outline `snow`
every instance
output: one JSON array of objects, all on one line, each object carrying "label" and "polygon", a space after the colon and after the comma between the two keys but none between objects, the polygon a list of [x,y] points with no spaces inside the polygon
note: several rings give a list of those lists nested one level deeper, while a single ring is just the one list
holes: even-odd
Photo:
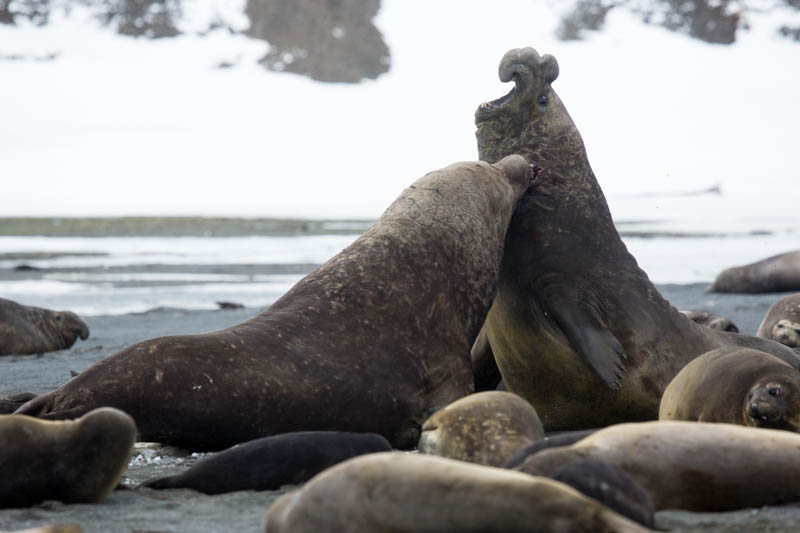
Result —
[{"label": "snow", "polygon": [[[552,35],[558,21],[556,3],[506,0],[491,3],[456,0],[385,0],[376,20],[392,52],[390,73],[357,85],[318,83],[296,75],[269,72],[256,64],[269,45],[221,30],[153,41],[115,35],[77,8],[45,28],[0,26],[0,54],[59,55],[53,61],[1,61],[0,72],[5,105],[0,140],[4,194],[0,195],[0,215],[198,215],[376,218],[406,185],[426,172],[458,160],[476,159],[473,116],[476,106],[509,90],[497,80],[497,66],[505,50],[528,45],[557,57],[562,73],[554,85],[583,135],[595,171],[617,220],[643,217],[703,224],[707,218],[695,202],[674,202],[668,210],[657,211],[662,199],[636,193],[696,190],[719,184],[724,195],[707,199],[720,223],[771,217],[795,223],[797,126],[799,122],[800,46],[775,36],[777,21],[787,13],[748,14],[752,29],[731,46],[710,45],[641,23],[623,10],[612,10],[605,30],[579,42],[560,42]],[[242,1],[194,1],[183,24],[200,31],[216,18],[243,28]],[[232,69],[216,68],[222,60],[236,63]]]}]

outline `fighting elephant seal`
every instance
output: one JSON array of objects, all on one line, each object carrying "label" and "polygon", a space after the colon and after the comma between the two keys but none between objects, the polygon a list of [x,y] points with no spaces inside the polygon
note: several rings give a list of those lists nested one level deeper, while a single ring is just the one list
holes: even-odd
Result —
[{"label": "fighting elephant seal", "polygon": [[20,415],[0,415],[0,507],[25,507],[47,500],[57,500],[67,503],[91,503],[103,499],[116,487],[126,469],[135,442],[136,428],[132,418],[118,409],[100,407],[73,421],[48,421]]},{"label": "fighting elephant seal", "polygon": [[534,477],[507,470],[427,455],[390,452],[373,454],[349,460],[319,474],[299,490],[283,495],[267,511],[264,527],[265,533],[294,533],[338,531],[363,532],[383,531],[404,532],[456,531],[461,532],[541,531],[610,532],[620,531],[631,532],[650,531],[563,484],[550,479]]},{"label": "fighting elephant seal", "polygon": [[326,468],[356,456],[374,452],[391,451],[391,444],[380,435],[329,431],[310,431],[282,434],[247,442],[217,453],[179,474],[150,480],[140,486],[155,489],[188,488],[208,494],[218,494],[242,490],[276,490],[285,485],[301,484]]},{"label": "fighting elephant seal", "polygon": [[299,282],[268,309],[248,321],[214,333],[162,337],[138,343],[100,361],[58,389],[26,403],[18,412],[49,418],[73,417],[103,404],[120,408],[133,416],[143,439],[186,447],[216,449],[267,436],[301,430],[338,430],[381,434],[396,447],[407,448],[417,444],[422,423],[433,412],[474,390],[469,352],[495,294],[506,229],[519,198],[530,184],[534,168],[523,158],[515,155],[493,165],[479,162],[458,163],[424,176],[408,187],[371,228],[340,253]]},{"label": "fighting elephant seal", "polygon": [[[504,98],[481,105],[476,112],[477,138],[480,159],[491,162],[517,152],[544,168],[541,175],[523,197],[508,229],[497,294],[485,324],[488,342],[479,344],[494,355],[473,354],[473,363],[496,361],[507,389],[532,403],[548,432],[604,426],[625,421],[656,419],[663,390],[678,371],[695,356],[724,345],[741,345],[767,351],[800,368],[800,358],[796,352],[768,340],[705,328],[689,320],[661,296],[624,245],[614,225],[602,191],[592,171],[580,134],[551,85],[560,72],[555,58],[528,48],[509,51],[499,65],[501,81],[515,81],[515,87]],[[476,369],[476,376],[492,374]]]},{"label": "fighting elephant seal", "polygon": [[69,311],[57,311],[36,307],[23,305],[13,301],[0,298],[0,355],[19,354],[31,354],[55,351],[70,348],[76,341],[78,337],[84,340],[89,337],[89,327],[78,315]]},{"label": "fighting elephant seal", "polygon": [[544,438],[544,430],[537,414],[529,403],[515,394],[503,391],[484,391],[459,399],[433,414],[423,425],[418,447],[420,452],[491,466],[502,466],[518,449]]},{"label": "fighting elephant seal", "polygon": [[800,347],[800,293],[789,295],[781,298],[771,306],[756,333],[757,336],[767,338],[793,348]]},{"label": "fighting elephant seal", "polygon": [[728,268],[721,272],[709,288],[708,292],[733,293],[762,293],[795,291],[800,290],[800,250],[769,257],[759,261],[745,265]]},{"label": "fighting elephant seal", "polygon": [[757,350],[734,347],[724,347],[703,354],[686,365],[673,379],[664,392],[660,406],[659,419],[710,422],[720,422],[773,429],[800,430],[800,372],[775,356]]},{"label": "fighting elephant seal", "polygon": [[679,509],[694,511],[723,511],[800,501],[800,485],[796,482],[800,474],[800,435],[790,432],[717,423],[662,421],[615,425],[601,430],[571,446],[546,449],[528,457],[515,469],[536,476],[547,476],[577,461],[596,460],[618,467],[650,494],[656,510]]},{"label": "fighting elephant seal", "polygon": [[685,316],[696,323],[714,329],[731,332],[738,333],[740,330],[731,320],[708,311],[702,310],[680,310]]}]

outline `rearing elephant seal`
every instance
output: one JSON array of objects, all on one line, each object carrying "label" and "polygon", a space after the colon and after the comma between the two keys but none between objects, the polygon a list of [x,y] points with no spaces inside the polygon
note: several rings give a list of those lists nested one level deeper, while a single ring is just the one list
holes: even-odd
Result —
[{"label": "rearing elephant seal", "polygon": [[433,412],[474,390],[469,352],[494,297],[506,230],[520,196],[531,183],[533,168],[524,158],[514,155],[493,165],[477,162],[458,163],[424,176],[405,190],[372,227],[347,248],[299,282],[267,310],[241,324],[214,333],[163,337],[136,344],[100,361],[58,389],[28,402],[17,412],[49,418],[73,417],[103,404],[127,411],[136,420],[142,439],[188,447],[217,449],[275,434],[306,430],[331,430],[380,433],[397,448],[414,447],[423,421]]},{"label": "rearing elephant seal", "polygon": [[659,419],[711,422],[719,422],[774,429],[783,429],[797,432],[800,428],[800,372],[775,356],[757,350],[734,347],[723,347],[703,354],[686,365],[673,379],[664,392],[660,406]]},{"label": "rearing elephant seal", "polygon": [[0,355],[19,354],[31,354],[55,351],[71,347],[79,337],[84,341],[89,335],[89,326],[73,312],[65,311],[57,311],[31,306],[26,306],[10,300],[0,298]]},{"label": "rearing elephant seal", "polygon": [[721,272],[709,288],[709,292],[734,293],[761,293],[795,291],[800,290],[800,250],[798,250],[769,257],[759,261],[745,265],[728,268]]},{"label": "rearing elephant seal", "polygon": [[788,295],[775,302],[769,309],[764,319],[760,325],[756,333],[757,336],[771,339],[793,348],[800,347],[800,293]]},{"label": "rearing elephant seal", "polygon": [[[495,358],[473,353],[473,362],[496,361],[507,389],[527,399],[535,408],[547,431],[591,428],[626,421],[656,419],[662,392],[674,375],[695,356],[723,345],[740,345],[767,351],[800,368],[800,356],[790,349],[763,339],[719,331],[697,325],[671,306],[658,292],[619,238],[601,189],[591,169],[580,133],[551,85],[560,72],[554,56],[540,56],[532,47],[508,51],[499,65],[500,80],[516,82],[509,95],[481,105],[476,112],[478,150],[481,160],[492,162],[517,152],[544,168],[541,175],[523,197],[508,229],[497,295],[485,323],[489,343],[476,343],[493,352]],[[492,373],[476,369],[476,375],[485,376]]]}]

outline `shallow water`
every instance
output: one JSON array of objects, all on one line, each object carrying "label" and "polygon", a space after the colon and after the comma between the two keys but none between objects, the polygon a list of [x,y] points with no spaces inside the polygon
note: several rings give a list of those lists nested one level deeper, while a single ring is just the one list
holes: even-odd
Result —
[{"label": "shallow water", "polygon": [[[305,275],[350,244],[358,233],[329,235],[220,237],[76,237],[0,236],[0,296],[29,305],[58,309],[69,309],[83,316],[123,314],[163,307],[190,309],[216,309],[218,302],[234,302],[250,307],[264,307],[270,305]],[[799,247],[792,234],[781,232],[763,234],[676,232],[664,225],[627,223],[619,225],[624,241],[640,265],[655,283],[708,283],[724,268],[754,261]]]}]

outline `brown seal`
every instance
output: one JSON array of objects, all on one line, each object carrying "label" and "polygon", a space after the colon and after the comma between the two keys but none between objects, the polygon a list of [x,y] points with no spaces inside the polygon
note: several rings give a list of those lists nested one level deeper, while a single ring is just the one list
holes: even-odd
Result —
[{"label": "brown seal", "polygon": [[581,531],[630,532],[651,531],[620,515],[562,483],[550,479],[534,477],[508,470],[432,456],[397,452],[371,454],[344,462],[319,474],[299,490],[283,495],[267,511],[264,527],[265,533],[336,531],[361,532],[387,531],[406,532],[456,531],[460,532],[507,531],[531,532],[552,531]]},{"label": "brown seal", "polygon": [[756,333],[757,336],[774,340],[780,343],[793,348],[800,347],[800,293],[785,296],[774,303],[769,309],[764,319],[760,325]]},{"label": "brown seal", "polygon": [[119,410],[111,408],[99,408],[73,421],[47,421],[21,415],[0,415],[0,507],[26,507],[48,500],[57,500],[67,503],[91,503],[103,499],[116,487],[126,469],[135,442],[136,428],[132,418]]},{"label": "brown seal", "polygon": [[681,310],[681,312],[691,320],[701,325],[714,329],[731,332],[738,333],[740,330],[731,320],[708,311],[702,310]]},{"label": "brown seal", "polygon": [[532,181],[532,167],[524,158],[514,155],[494,165],[478,162],[458,163],[426,175],[407,188],[372,227],[347,248],[299,282],[268,309],[248,321],[214,333],[162,337],[138,343],[95,364],[63,386],[24,405],[18,412],[49,418],[73,417],[103,404],[127,411],[135,419],[143,439],[196,448],[220,449],[241,442],[292,431],[331,430],[379,433],[397,447],[413,447],[418,442],[421,424],[433,412],[474,391],[469,352],[495,294],[505,232],[519,198]]},{"label": "brown seal", "polygon": [[516,469],[537,476],[548,476],[577,461],[596,460],[618,467],[650,494],[656,510],[679,509],[694,511],[723,511],[800,501],[800,485],[796,482],[800,474],[800,435],[790,432],[718,423],[662,421],[654,422],[620,424],[603,429],[570,446],[546,449],[526,458]]},{"label": "brown seal", "polygon": [[711,422],[720,422],[758,427],[796,431],[800,430],[800,372],[775,356],[757,350],[734,347],[723,347],[703,354],[686,365],[673,379],[664,392],[660,406],[659,419]]},{"label": "brown seal", "polygon": [[[661,296],[624,245],[614,225],[605,198],[589,164],[582,138],[551,84],[560,73],[555,58],[528,48],[507,52],[499,67],[501,81],[515,81],[515,88],[503,98],[481,105],[476,113],[477,137],[480,159],[493,162],[510,153],[519,153],[543,167],[543,172],[521,200],[508,231],[497,296],[486,320],[488,343],[481,344],[495,357],[473,354],[474,363],[496,361],[507,389],[531,402],[548,431],[590,428],[626,421],[656,419],[663,390],[682,367],[697,355],[724,345],[741,345],[767,351],[800,368],[800,358],[796,352],[764,339],[709,329],[690,321]],[[491,374],[478,368],[475,376]]]},{"label": "brown seal", "polygon": [[515,394],[503,391],[483,391],[457,400],[431,416],[423,425],[418,447],[420,452],[491,466],[502,466],[518,449],[544,438],[544,430],[537,414],[529,403]]},{"label": "brown seal", "polygon": [[709,288],[709,292],[732,293],[763,293],[796,291],[800,290],[800,250],[798,250],[769,257],[759,261],[745,265],[728,268],[721,272]]},{"label": "brown seal", "polygon": [[0,355],[41,353],[61,350],[71,347],[79,336],[84,341],[89,335],[88,325],[73,312],[65,311],[57,311],[31,306],[26,306],[10,300],[0,298]]}]

